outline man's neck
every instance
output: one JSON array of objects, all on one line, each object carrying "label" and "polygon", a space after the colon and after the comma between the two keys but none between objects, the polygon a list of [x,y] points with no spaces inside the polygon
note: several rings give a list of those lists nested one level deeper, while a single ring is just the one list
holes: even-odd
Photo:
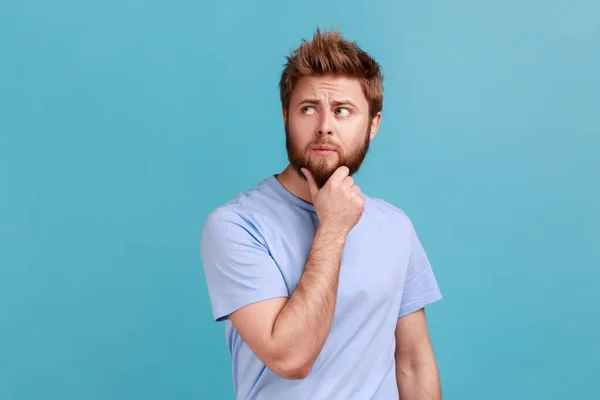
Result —
[{"label": "man's neck", "polygon": [[306,180],[299,176],[297,172],[289,164],[278,176],[277,174],[277,179],[283,187],[295,196],[309,203],[312,203],[312,199],[310,193]]}]

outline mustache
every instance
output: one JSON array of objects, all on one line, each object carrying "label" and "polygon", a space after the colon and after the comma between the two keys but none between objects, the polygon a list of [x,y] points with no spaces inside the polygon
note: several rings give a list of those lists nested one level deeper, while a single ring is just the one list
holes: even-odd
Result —
[{"label": "mustache", "polygon": [[334,148],[334,149],[339,150],[340,148],[339,144],[333,141],[329,140],[318,140],[320,141],[311,142],[308,147],[310,148],[314,148],[318,147],[323,146]]}]

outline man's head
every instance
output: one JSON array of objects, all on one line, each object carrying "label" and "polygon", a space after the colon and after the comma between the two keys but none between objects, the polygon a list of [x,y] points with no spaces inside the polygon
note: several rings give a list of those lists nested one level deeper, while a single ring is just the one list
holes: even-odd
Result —
[{"label": "man's head", "polygon": [[379,126],[383,101],[383,77],[377,62],[358,47],[356,43],[347,41],[337,31],[322,34],[318,29],[311,42],[305,41],[289,56],[280,80],[280,91],[286,135],[286,145],[290,164],[302,178],[301,167],[309,169],[318,185],[323,186],[338,166],[346,165],[352,175],[358,171],[366,155],[371,141],[375,135]]}]

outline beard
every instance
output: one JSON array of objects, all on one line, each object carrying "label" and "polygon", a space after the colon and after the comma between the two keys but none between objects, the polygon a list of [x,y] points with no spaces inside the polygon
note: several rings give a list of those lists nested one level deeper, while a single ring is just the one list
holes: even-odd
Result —
[{"label": "beard", "polygon": [[[288,123],[285,125],[286,139],[286,147],[289,161],[291,166],[298,174],[301,178],[306,179],[301,170],[303,167],[310,171],[318,187],[322,188],[338,167],[345,166],[349,169],[349,177],[358,172],[369,150],[370,142],[371,125],[369,125],[365,135],[364,140],[361,145],[351,151],[346,155],[338,145],[327,139],[323,140],[318,140],[311,142],[303,149],[296,147],[290,136]],[[327,145],[335,148],[338,158],[337,162],[333,163],[326,157],[318,157],[315,159],[311,159],[311,149],[318,145]]]}]

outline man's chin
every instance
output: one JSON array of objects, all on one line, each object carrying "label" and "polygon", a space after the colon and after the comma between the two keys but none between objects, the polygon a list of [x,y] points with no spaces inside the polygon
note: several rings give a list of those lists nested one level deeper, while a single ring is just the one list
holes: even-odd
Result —
[{"label": "man's chin", "polygon": [[337,168],[337,164],[335,167],[321,168],[308,168],[316,182],[320,189],[325,184],[333,174]]},{"label": "man's chin", "polygon": [[339,167],[339,161],[337,157],[333,156],[322,157],[321,155],[316,157],[311,157],[310,161],[307,163],[312,169],[316,170],[320,170],[324,172],[328,171],[332,173]]}]

